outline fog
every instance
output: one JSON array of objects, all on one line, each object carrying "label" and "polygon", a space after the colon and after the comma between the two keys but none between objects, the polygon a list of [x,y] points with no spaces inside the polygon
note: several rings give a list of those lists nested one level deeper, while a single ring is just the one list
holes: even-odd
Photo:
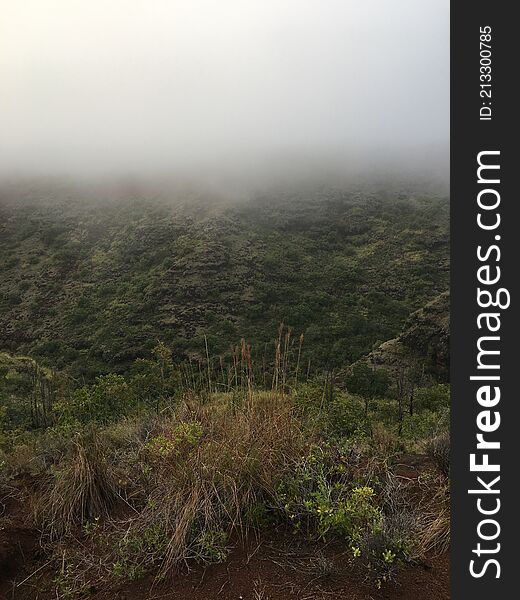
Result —
[{"label": "fog", "polygon": [[449,141],[449,0],[91,0],[0,0],[0,171],[3,176],[28,175],[64,175],[82,177],[131,174],[138,176],[224,176],[346,172],[383,168],[389,171],[434,172],[446,178]]}]

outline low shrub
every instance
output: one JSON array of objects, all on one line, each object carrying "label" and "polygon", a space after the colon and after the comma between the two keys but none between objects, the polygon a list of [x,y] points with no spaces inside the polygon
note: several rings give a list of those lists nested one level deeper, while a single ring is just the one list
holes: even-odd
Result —
[{"label": "low shrub", "polygon": [[369,433],[369,424],[365,412],[363,401],[360,397],[335,389],[331,392],[321,384],[315,382],[298,385],[295,390],[293,402],[306,422],[311,429],[326,434],[328,438],[345,438],[356,435]]},{"label": "low shrub", "polygon": [[277,498],[279,509],[297,531],[303,529],[320,537],[339,536],[350,544],[358,544],[365,530],[377,527],[382,515],[375,501],[374,489],[368,485],[358,486],[353,483],[353,472],[347,461],[347,456],[336,456],[337,461],[332,460],[334,450],[313,445],[308,453],[289,469],[277,488]]},{"label": "low shrub", "polygon": [[427,409],[412,415],[407,414],[404,418],[402,430],[402,436],[405,441],[415,449],[418,443],[420,444],[422,440],[434,437],[446,431],[449,427],[449,412],[447,408],[436,411],[429,410]]},{"label": "low shrub", "polygon": [[54,409],[59,425],[76,427],[93,423],[104,424],[129,415],[136,409],[136,399],[132,389],[122,375],[110,374],[97,377],[95,383],[91,385],[86,385],[74,391],[70,397],[62,400],[54,405]]}]

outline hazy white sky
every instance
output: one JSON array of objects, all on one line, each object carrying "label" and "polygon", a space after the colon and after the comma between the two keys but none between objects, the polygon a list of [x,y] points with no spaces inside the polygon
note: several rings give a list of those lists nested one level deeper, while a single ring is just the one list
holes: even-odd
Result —
[{"label": "hazy white sky", "polygon": [[449,134],[449,0],[0,0],[0,169],[56,173],[183,168],[213,163],[251,161],[294,153],[313,155],[332,153],[367,157],[375,147],[381,155],[403,149],[415,153],[419,147],[435,146],[447,149]]}]

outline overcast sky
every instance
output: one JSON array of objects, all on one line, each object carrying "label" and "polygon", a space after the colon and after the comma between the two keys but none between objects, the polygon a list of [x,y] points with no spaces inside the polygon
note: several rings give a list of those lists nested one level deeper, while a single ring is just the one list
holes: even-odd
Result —
[{"label": "overcast sky", "polygon": [[0,0],[0,168],[3,172],[74,173],[162,170],[261,162],[299,154],[319,160],[332,155],[355,161],[401,153],[417,157],[424,149],[435,148],[447,152],[449,136],[449,0]]}]

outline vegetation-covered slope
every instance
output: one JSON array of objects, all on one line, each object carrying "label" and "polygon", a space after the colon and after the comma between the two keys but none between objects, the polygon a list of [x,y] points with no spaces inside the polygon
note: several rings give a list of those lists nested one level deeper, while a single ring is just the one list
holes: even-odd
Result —
[{"label": "vegetation-covered slope", "polygon": [[[198,598],[183,568],[200,569],[210,586],[204,598],[222,594],[218,562],[229,577],[242,551],[254,576],[245,586],[231,576],[228,597],[287,598],[278,581],[302,572],[292,584],[296,597],[349,597],[363,589],[372,598],[415,597],[422,570],[416,567],[445,555],[449,544],[448,329],[448,202],[435,194],[330,188],[258,195],[233,202],[176,192],[158,194],[130,188],[117,195],[106,189],[39,186],[35,189],[3,188],[0,239],[0,595],[27,600],[38,590],[39,598],[144,598],[168,585],[167,598]],[[448,577],[435,568],[436,598],[445,597]],[[394,578],[404,582],[410,596],[391,592]],[[215,579],[206,576],[208,563],[213,563]]]},{"label": "vegetation-covered slope", "polygon": [[146,356],[159,339],[171,347],[178,358],[205,355],[205,335],[211,356],[227,352],[230,346],[244,336],[258,354],[274,337],[281,321],[294,329],[295,337],[305,333],[304,361],[321,370],[345,366],[370,351],[376,344],[399,335],[410,312],[419,309],[448,287],[448,200],[425,192],[328,188],[264,194],[232,202],[184,195],[173,191],[154,198],[152,193],[132,190],[107,199],[110,193],[102,188],[98,194],[67,186],[20,190],[4,186],[0,208],[0,348],[33,356],[47,365],[91,378],[100,372],[123,371],[137,357]]}]

